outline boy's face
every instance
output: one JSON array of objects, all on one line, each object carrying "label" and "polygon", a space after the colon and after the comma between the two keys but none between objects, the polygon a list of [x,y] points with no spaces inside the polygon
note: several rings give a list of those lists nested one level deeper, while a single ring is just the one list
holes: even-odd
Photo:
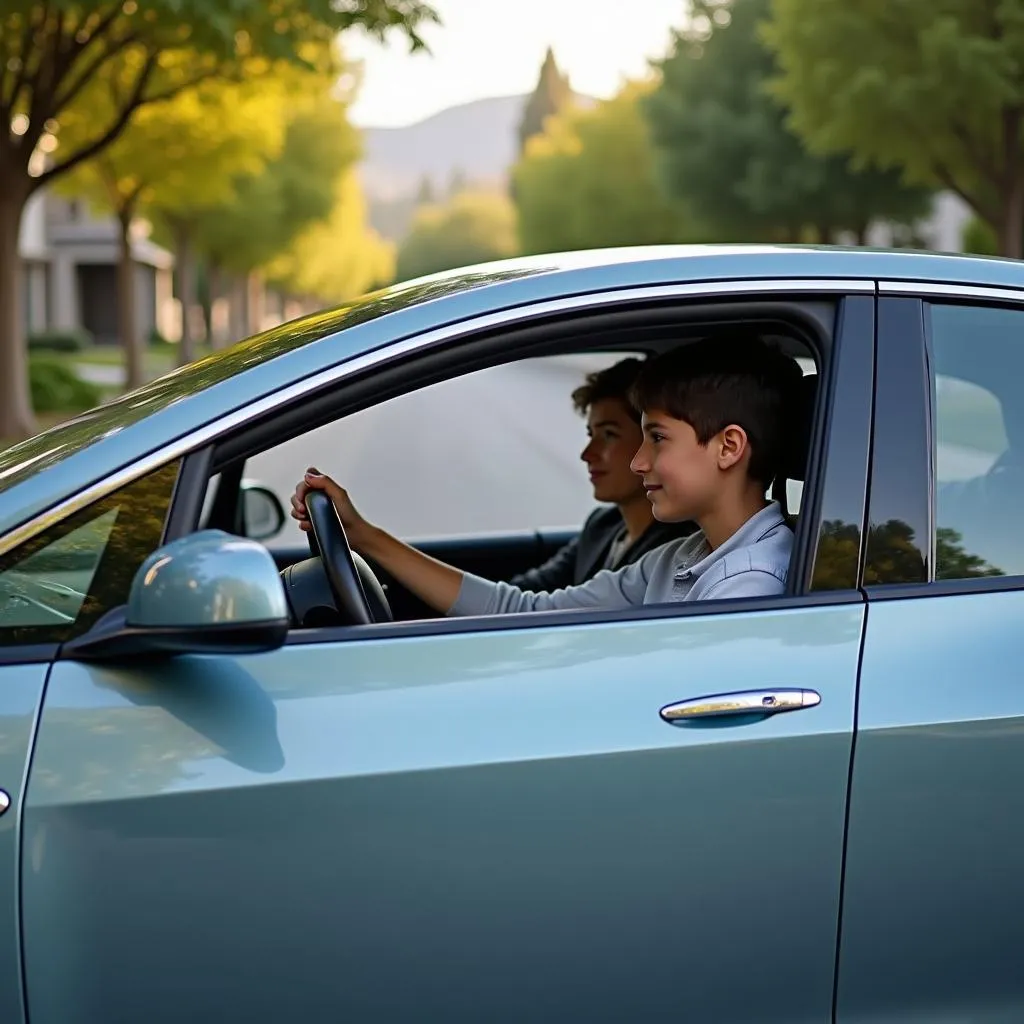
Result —
[{"label": "boy's face", "polygon": [[642,442],[643,436],[640,426],[630,414],[624,401],[613,398],[598,400],[588,409],[587,428],[590,440],[580,456],[587,465],[595,499],[600,502],[623,504],[640,498],[643,492],[641,482],[631,469],[630,461]]},{"label": "boy's face", "polygon": [[[686,422],[672,417],[660,410],[646,410],[643,416],[643,441],[631,464],[631,469],[641,477],[655,518],[662,522],[677,522],[691,519],[698,522],[720,502],[724,471],[735,465],[742,457],[746,439],[741,428],[728,427],[706,445],[701,445],[693,428]],[[743,440],[740,449],[736,449],[737,432]]]}]

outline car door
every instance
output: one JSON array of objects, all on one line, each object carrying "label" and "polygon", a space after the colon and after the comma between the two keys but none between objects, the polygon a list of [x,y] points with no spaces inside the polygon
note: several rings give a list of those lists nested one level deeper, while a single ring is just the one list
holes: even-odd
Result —
[{"label": "car door", "polygon": [[[47,689],[24,810],[23,908],[26,976],[33,1024],[97,1020],[292,1020],[456,1021],[591,1020],[826,1021],[832,1008],[847,787],[864,610],[856,579],[868,454],[875,300],[859,295],[845,301],[818,419],[820,473],[802,518],[809,592],[797,596],[607,615],[557,613],[297,634],[278,652],[240,658],[190,656],[144,665],[56,663]],[[668,705],[717,694],[755,691],[757,705],[782,689],[821,697],[796,712],[667,722],[659,712]]]},{"label": "car door", "polygon": [[[70,623],[85,628],[107,610],[111,591],[122,601],[126,582],[145,556],[159,542],[178,467],[170,465],[81,514],[70,517],[0,558],[0,978],[0,1021],[23,1021],[22,905],[18,882],[26,866],[22,827],[28,767],[48,674]],[[130,503],[133,517],[130,524],[122,514]],[[89,785],[85,776],[80,776],[77,785]],[[41,854],[38,845],[28,856]]]},{"label": "car door", "polygon": [[877,412],[870,507],[872,541],[867,556],[869,607],[853,768],[837,1007],[839,1021],[916,1020],[1014,1021],[1024,1019],[1024,875],[1021,870],[1024,812],[1024,690],[1020,667],[1024,657],[1024,535],[1021,530],[1024,399],[1024,293],[893,284],[880,302]]},{"label": "car door", "polygon": [[18,889],[20,841],[19,820],[30,747],[50,660],[56,649],[41,648],[30,654],[20,650],[10,658],[0,646],[0,880],[0,975],[5,981],[0,987],[0,1020],[14,1024],[22,1023],[23,994],[21,988],[21,962]]}]

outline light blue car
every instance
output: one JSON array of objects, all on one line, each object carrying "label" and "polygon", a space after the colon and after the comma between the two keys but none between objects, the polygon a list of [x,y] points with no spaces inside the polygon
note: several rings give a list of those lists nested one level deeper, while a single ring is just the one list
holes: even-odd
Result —
[{"label": "light blue car", "polygon": [[[940,255],[831,249],[716,247],[622,250],[536,258],[440,275],[269,331],[0,454],[0,1023],[238,1022],[821,1022],[1024,1021],[1024,263]],[[322,470],[350,479],[330,458],[358,428],[387,448],[415,447],[417,428],[386,431],[385,403],[412,400],[425,433],[454,379],[534,360],[591,361],[679,346],[724,323],[754,324],[804,367],[804,408],[794,410],[785,477],[772,487],[796,525],[788,594],[778,598],[476,618],[435,618],[396,582],[352,554],[328,515],[318,525],[320,561],[286,525],[270,465],[297,481],[318,436],[335,439],[315,456]],[[568,538],[569,515],[528,512],[553,500],[558,430],[531,435],[534,468],[486,524],[457,518],[495,488],[473,465],[504,466],[504,438],[485,415],[442,444],[449,475],[418,479],[371,460],[362,472],[388,485],[378,513],[409,524],[447,494],[454,521],[421,541],[426,551],[485,576],[502,579],[539,563]]]}]

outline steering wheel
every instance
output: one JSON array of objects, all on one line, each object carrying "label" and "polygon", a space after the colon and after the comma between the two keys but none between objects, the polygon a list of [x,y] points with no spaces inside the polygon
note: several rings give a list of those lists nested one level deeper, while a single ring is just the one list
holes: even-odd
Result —
[{"label": "steering wheel", "polygon": [[312,554],[320,557],[338,610],[346,615],[353,625],[369,625],[375,621],[343,526],[332,501],[323,491],[313,490],[306,495],[305,504],[312,528],[309,539]]}]

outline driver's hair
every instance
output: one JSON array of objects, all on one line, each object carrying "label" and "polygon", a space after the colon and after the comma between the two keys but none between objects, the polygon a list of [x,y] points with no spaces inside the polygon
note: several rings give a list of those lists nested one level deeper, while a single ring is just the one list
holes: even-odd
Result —
[{"label": "driver's hair", "polygon": [[641,419],[639,410],[635,408],[630,398],[631,390],[643,365],[643,360],[632,357],[623,360],[611,366],[587,375],[584,382],[572,392],[572,399],[575,409],[582,415],[586,415],[591,406],[600,401],[608,399],[616,399],[621,401],[630,416],[639,424]]}]

